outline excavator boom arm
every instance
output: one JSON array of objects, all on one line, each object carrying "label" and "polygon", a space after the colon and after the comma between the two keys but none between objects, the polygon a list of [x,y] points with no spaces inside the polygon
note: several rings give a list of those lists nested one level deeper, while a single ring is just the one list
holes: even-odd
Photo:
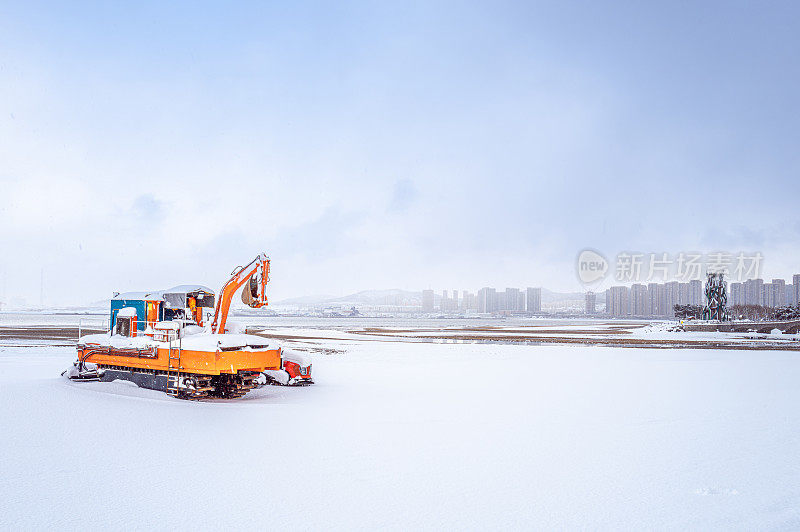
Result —
[{"label": "excavator boom arm", "polygon": [[266,286],[269,279],[270,260],[263,252],[246,266],[235,269],[230,278],[223,286],[216,304],[214,318],[211,327],[212,333],[224,333],[231,302],[237,290],[250,280],[255,274],[261,273],[256,297],[250,306],[257,308],[267,305]]}]

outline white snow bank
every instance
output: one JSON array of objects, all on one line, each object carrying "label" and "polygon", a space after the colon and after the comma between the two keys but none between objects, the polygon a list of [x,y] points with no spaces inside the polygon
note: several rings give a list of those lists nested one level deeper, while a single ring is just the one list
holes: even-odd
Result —
[{"label": "white snow bank", "polygon": [[[73,348],[0,349],[0,454],[0,529],[86,529],[172,529],[186,526],[188,516],[200,516],[203,528],[279,527],[290,529],[676,529],[797,529],[800,525],[800,470],[796,450],[800,433],[800,359],[795,352],[631,349],[566,346],[357,342],[343,355],[314,358],[315,386],[304,388],[265,387],[234,401],[184,402],[125,383],[70,383],[58,375],[74,358]],[[162,460],[167,449],[179,449]]]},{"label": "white snow bank", "polygon": [[190,350],[214,350],[218,348],[243,348],[248,346],[256,348],[264,348],[277,349],[277,345],[262,337],[253,335],[225,333],[227,334],[199,334],[187,337],[182,339],[182,348]]},{"label": "white snow bank", "polygon": [[163,301],[163,291],[155,291],[147,292],[137,291],[135,292],[128,292],[120,293],[112,297],[112,300],[126,300],[139,301],[143,300],[152,301]]},{"label": "white snow bank", "polygon": [[312,357],[306,353],[295,350],[283,348],[281,352],[281,355],[284,360],[286,360],[297,363],[302,367],[306,367],[312,363]]},{"label": "white snow bank", "polygon": [[225,328],[227,333],[231,333],[238,334],[245,332],[245,326],[239,322],[233,321],[228,321]]},{"label": "white snow bank", "polygon": [[108,346],[118,348],[145,348],[160,345],[159,342],[155,342],[149,337],[142,335],[134,337],[128,337],[120,335],[112,335],[106,333],[104,334],[95,334],[82,336],[79,341],[80,344],[92,344],[102,346]]},{"label": "white snow bank", "polygon": [[[182,349],[191,350],[214,351],[218,348],[244,348],[249,347],[253,349],[277,349],[278,345],[261,336],[242,334],[217,334],[203,333],[201,328],[195,326],[197,330],[191,329],[191,334],[179,340],[172,340],[173,347],[180,345]],[[135,337],[127,337],[119,335],[110,335],[106,333],[102,334],[84,335],[79,342],[83,344],[92,344],[122,348],[138,348],[154,346],[166,348],[170,343],[156,341],[149,337],[140,334]]]}]

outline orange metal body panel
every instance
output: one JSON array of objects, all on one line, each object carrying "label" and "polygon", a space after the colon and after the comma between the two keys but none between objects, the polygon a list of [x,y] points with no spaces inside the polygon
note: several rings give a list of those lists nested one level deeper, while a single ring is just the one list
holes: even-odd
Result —
[{"label": "orange metal body panel", "polygon": [[[232,374],[242,371],[249,372],[257,372],[280,369],[281,363],[280,349],[270,349],[255,351],[202,351],[182,350],[180,361],[180,372],[214,375],[223,373]],[[121,366],[163,371],[167,371],[169,350],[160,347],[156,358],[145,358],[134,356],[124,356],[100,354],[91,355],[87,362],[98,364]],[[79,357],[83,357],[84,352],[79,349]],[[173,371],[176,363],[173,359]],[[93,347],[88,344],[87,349]]]},{"label": "orange metal body panel", "polygon": [[159,302],[147,301],[146,304],[147,314],[146,321],[149,323],[154,323],[158,321],[158,310]]}]

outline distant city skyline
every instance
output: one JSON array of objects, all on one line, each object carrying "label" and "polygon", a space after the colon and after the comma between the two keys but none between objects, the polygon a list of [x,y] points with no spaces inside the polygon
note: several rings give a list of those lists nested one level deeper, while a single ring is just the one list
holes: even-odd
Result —
[{"label": "distant city skyline", "polygon": [[[582,301],[576,301],[568,308],[562,308],[562,312],[570,314],[600,315],[614,317],[652,317],[669,318],[674,317],[674,305],[705,306],[704,283],[697,279],[686,282],[671,281],[664,283],[634,283],[630,285],[614,285],[603,291],[604,304],[602,310],[598,309],[598,294],[592,290],[584,291]],[[420,291],[421,299],[417,303],[394,296],[391,301],[384,301],[385,306],[412,307],[424,313],[530,314],[549,313],[553,312],[542,308],[542,287],[529,287],[524,289],[508,287],[503,290],[491,287],[483,287],[475,293],[468,290],[440,290],[427,289]],[[729,295],[728,305],[755,305],[771,307],[794,306],[800,299],[800,273],[792,276],[793,284],[786,284],[785,279],[774,279],[769,283],[764,283],[762,279],[749,280],[743,283],[726,283]]]},{"label": "distant city skyline", "polygon": [[[705,305],[704,283],[698,279],[683,283],[675,281],[661,283],[614,285],[605,291],[606,313],[615,317],[632,316],[651,317],[655,316],[670,317],[674,316],[674,305]],[[765,283],[763,279],[750,279],[743,282],[727,283],[728,298],[727,305],[752,305],[770,307],[795,306],[800,300],[800,274],[793,274],[792,283],[787,285],[785,279],[772,279],[770,283]]]}]

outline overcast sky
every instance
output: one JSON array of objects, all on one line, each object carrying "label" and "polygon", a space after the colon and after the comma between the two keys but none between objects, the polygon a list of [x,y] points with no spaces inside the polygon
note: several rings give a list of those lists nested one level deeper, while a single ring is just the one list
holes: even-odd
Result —
[{"label": "overcast sky", "polygon": [[114,291],[159,288],[194,281],[218,288],[232,268],[264,250],[273,258],[272,298],[345,293],[371,288],[440,289],[543,285],[558,290],[579,290],[574,263],[579,250],[590,247],[603,252],[762,251],[766,277],[787,277],[800,270],[798,199],[800,79],[800,8],[797,3],[705,2],[465,3],[221,3],[45,3],[0,1],[0,299],[39,303],[42,275],[46,305],[79,304],[106,298]]}]

